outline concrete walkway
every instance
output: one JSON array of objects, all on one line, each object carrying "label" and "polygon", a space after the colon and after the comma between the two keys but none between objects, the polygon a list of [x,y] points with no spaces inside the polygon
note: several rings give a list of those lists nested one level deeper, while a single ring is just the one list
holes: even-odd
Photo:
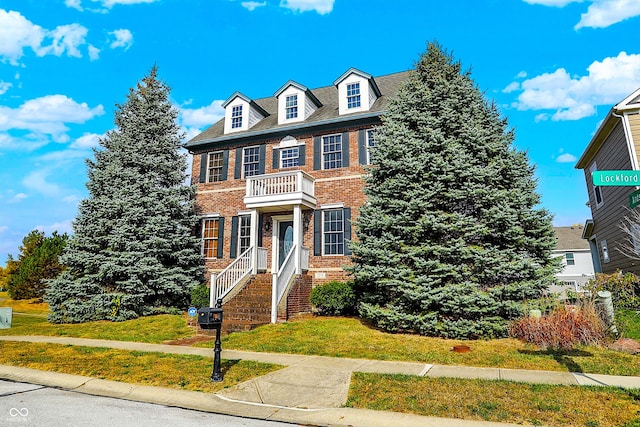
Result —
[{"label": "concrete walkway", "polygon": [[[475,378],[549,384],[615,386],[625,388],[640,388],[640,377],[511,369],[435,365],[420,363],[383,361],[315,356],[223,350],[221,358],[231,360],[249,360],[279,364],[285,368],[223,390],[215,394],[210,394],[127,384],[118,382],[0,365],[0,378],[51,386],[94,394],[162,404],[225,414],[310,425],[361,426],[504,426],[509,424],[474,421],[453,420],[396,413],[345,408],[351,375],[356,372],[393,373],[432,377]],[[213,349],[156,344],[62,337],[28,336],[0,336],[0,341],[37,342],[180,354],[188,354],[213,357]]]}]

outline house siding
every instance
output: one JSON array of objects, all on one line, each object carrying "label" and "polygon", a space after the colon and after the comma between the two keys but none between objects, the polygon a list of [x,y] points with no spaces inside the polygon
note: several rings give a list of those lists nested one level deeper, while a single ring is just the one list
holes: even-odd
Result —
[{"label": "house siding", "polygon": [[[585,175],[594,223],[593,235],[595,235],[598,248],[598,255],[604,273],[612,273],[618,270],[631,271],[640,274],[640,266],[638,262],[628,258],[620,252],[621,246],[625,239],[625,235],[620,228],[620,221],[629,206],[629,196],[637,187],[608,186],[600,187],[604,204],[600,207],[596,207],[594,188],[589,168],[584,168]],[[600,149],[595,155],[591,163],[596,162],[598,170],[628,170],[633,169],[631,160],[622,122],[618,121],[605,140]],[[608,250],[610,261],[605,264],[600,244],[603,239],[607,241]]]}]

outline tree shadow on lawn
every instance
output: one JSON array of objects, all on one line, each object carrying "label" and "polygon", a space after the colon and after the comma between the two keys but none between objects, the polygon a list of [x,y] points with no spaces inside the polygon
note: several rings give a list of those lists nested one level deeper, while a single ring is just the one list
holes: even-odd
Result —
[{"label": "tree shadow on lawn", "polygon": [[517,351],[522,354],[537,356],[550,356],[560,364],[565,366],[568,370],[568,372],[579,373],[584,373],[583,368],[571,357],[593,357],[592,353],[585,351],[576,349],[563,351],[546,349],[547,350],[525,350],[521,349]]}]

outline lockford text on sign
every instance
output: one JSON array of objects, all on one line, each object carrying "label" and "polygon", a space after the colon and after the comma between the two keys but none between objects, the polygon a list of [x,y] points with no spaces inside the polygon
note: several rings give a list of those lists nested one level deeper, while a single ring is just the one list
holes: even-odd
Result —
[{"label": "lockford text on sign", "polygon": [[640,186],[640,171],[628,170],[619,170],[615,171],[593,171],[592,176],[594,186]]}]

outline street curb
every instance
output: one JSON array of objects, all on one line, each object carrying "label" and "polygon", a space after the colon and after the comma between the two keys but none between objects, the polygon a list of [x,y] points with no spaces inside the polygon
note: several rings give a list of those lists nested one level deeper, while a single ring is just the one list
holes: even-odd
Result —
[{"label": "street curb", "polygon": [[510,424],[480,421],[429,417],[409,414],[349,408],[299,409],[237,401],[206,393],[132,384],[62,373],[43,371],[27,368],[0,365],[0,379],[40,385],[92,395],[122,399],[247,418],[307,425],[339,427],[359,426],[376,427],[504,427],[515,425]]}]

